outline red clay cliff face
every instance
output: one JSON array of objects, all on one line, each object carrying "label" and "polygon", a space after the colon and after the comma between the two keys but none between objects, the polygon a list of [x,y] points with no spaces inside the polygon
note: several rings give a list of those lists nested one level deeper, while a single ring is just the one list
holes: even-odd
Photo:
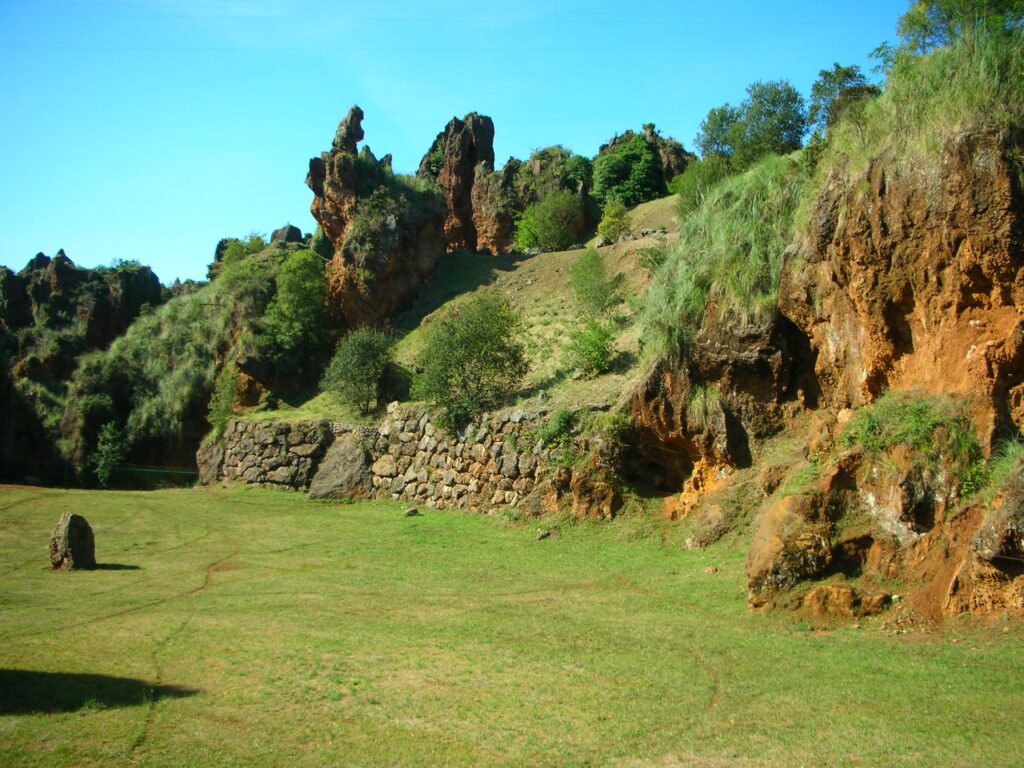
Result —
[{"label": "red clay cliff face", "polygon": [[1004,135],[963,133],[946,142],[939,161],[916,167],[883,159],[872,161],[865,170],[830,176],[814,207],[809,234],[787,252],[780,292],[780,309],[808,336],[817,358],[815,371],[827,403],[836,407],[865,405],[887,389],[920,388],[933,392],[967,395],[977,401],[978,425],[983,437],[1024,419],[1024,272],[1024,212],[1011,145]]}]

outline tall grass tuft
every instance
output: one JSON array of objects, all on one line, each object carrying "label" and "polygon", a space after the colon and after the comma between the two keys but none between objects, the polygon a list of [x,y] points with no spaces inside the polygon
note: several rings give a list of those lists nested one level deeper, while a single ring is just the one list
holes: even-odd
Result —
[{"label": "tall grass tuft", "polygon": [[743,320],[760,319],[772,311],[776,303],[783,252],[793,237],[793,215],[802,197],[805,179],[801,165],[790,157],[769,156],[744,174],[728,178],[708,191],[703,203],[683,221],[679,238],[664,263],[654,275],[641,322],[647,345],[645,351],[656,358],[680,358],[712,305],[721,316]]}]

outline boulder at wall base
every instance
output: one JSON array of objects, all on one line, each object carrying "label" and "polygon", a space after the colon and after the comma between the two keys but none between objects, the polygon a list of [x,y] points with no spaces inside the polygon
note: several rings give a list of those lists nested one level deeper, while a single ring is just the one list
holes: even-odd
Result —
[{"label": "boulder at wall base", "polygon": [[618,489],[612,472],[597,455],[593,455],[584,467],[573,469],[571,482],[572,512],[573,516],[579,518],[594,518],[611,520],[622,505],[622,496]]},{"label": "boulder at wall base", "polygon": [[310,485],[309,499],[356,499],[368,495],[372,490],[372,474],[367,453],[359,437],[353,434],[346,434],[337,438],[327,451]]},{"label": "boulder at wall base", "polygon": [[852,618],[875,615],[883,611],[890,604],[891,596],[887,593],[867,593],[847,584],[824,584],[813,588],[803,598],[803,607],[813,618],[820,619]]},{"label": "boulder at wall base", "polygon": [[84,517],[65,511],[52,534],[50,541],[50,559],[51,567],[56,570],[90,569],[96,567],[94,536],[91,527]]},{"label": "boulder at wall base", "polygon": [[225,447],[222,440],[212,440],[200,446],[196,456],[200,484],[209,485],[216,483],[220,479],[225,455]]}]

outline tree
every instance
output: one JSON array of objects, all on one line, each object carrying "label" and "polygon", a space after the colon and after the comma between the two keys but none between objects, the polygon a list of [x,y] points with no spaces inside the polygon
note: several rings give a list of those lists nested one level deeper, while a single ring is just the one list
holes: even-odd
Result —
[{"label": "tree", "polygon": [[703,157],[711,155],[717,155],[727,157],[731,156],[736,138],[736,129],[742,118],[741,110],[727,103],[718,107],[712,108],[702,122],[695,140],[696,147]]},{"label": "tree", "polygon": [[582,199],[566,189],[548,194],[538,202],[528,207],[521,218],[516,230],[516,239],[518,247],[522,250],[540,246],[554,250],[564,250],[577,241],[583,232],[584,224],[584,212]]},{"label": "tree", "polygon": [[870,94],[877,95],[878,89],[868,84],[858,65],[843,66],[835,62],[831,70],[820,70],[818,78],[812,86],[810,104],[807,121],[809,126],[819,135],[823,136],[828,128],[837,120],[844,107],[854,100],[846,93],[852,90],[860,99]]},{"label": "tree", "polygon": [[898,22],[897,29],[905,47],[912,53],[924,53],[934,48],[947,45],[972,29],[984,28],[991,30],[1016,28],[1024,25],[1024,0],[916,0]]},{"label": "tree", "polygon": [[113,422],[106,422],[99,431],[95,452],[92,457],[92,464],[99,484],[103,487],[107,487],[113,472],[125,459],[128,452],[124,432]]},{"label": "tree", "polygon": [[806,129],[806,107],[804,98],[787,80],[752,83],[747,89],[747,96],[738,108],[725,104],[709,111],[695,141],[703,156],[714,154],[727,157],[733,170],[738,171],[745,169],[767,154],[786,154],[800,148]]},{"label": "tree", "polygon": [[613,243],[622,235],[629,232],[629,221],[626,207],[621,201],[613,199],[605,205],[602,218],[598,226],[597,233]]},{"label": "tree", "polygon": [[588,248],[580,254],[569,269],[569,283],[575,299],[583,314],[594,316],[598,315],[614,301],[615,287],[608,275],[601,255],[594,248]]},{"label": "tree", "polygon": [[285,370],[301,379],[311,366],[315,367],[322,364],[322,355],[326,341],[325,326],[325,297],[326,281],[323,263],[317,255],[307,250],[299,250],[290,255],[277,272],[275,294],[264,315],[262,333],[256,340],[260,355],[274,364],[280,374]]},{"label": "tree", "polygon": [[691,162],[675,183],[679,198],[678,205],[678,210],[681,215],[686,215],[701,205],[712,187],[728,176],[730,171],[728,159],[721,155],[712,153],[705,156],[700,160]]},{"label": "tree", "polygon": [[610,326],[599,320],[591,317],[583,320],[580,326],[571,332],[567,349],[569,365],[591,378],[605,372],[610,368],[614,352],[614,334]]},{"label": "tree", "polygon": [[428,400],[441,410],[441,422],[450,427],[460,426],[513,394],[528,370],[525,351],[519,339],[522,333],[522,319],[505,298],[498,294],[490,292],[476,295],[450,309],[429,327],[426,344],[415,363],[422,372],[414,383],[414,396]]},{"label": "tree", "polygon": [[322,378],[321,386],[324,390],[357,407],[364,415],[368,410],[368,403],[372,400],[375,407],[379,405],[379,398],[382,381],[392,360],[391,339],[385,332],[369,327],[364,327],[350,332],[338,343],[335,353]]},{"label": "tree", "polygon": [[593,164],[593,198],[603,207],[610,199],[618,200],[630,208],[647,201],[655,199],[665,194],[666,188],[661,166],[654,150],[643,135],[634,135],[629,140],[614,144],[596,158]]}]

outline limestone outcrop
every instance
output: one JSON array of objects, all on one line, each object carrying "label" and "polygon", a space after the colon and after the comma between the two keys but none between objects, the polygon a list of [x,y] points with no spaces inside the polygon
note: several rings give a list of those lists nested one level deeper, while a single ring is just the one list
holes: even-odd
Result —
[{"label": "limestone outcrop", "polygon": [[55,570],[91,569],[96,567],[94,534],[85,517],[65,511],[60,519],[51,536],[50,543],[50,566]]},{"label": "limestone outcrop", "polygon": [[494,170],[494,125],[491,118],[473,112],[460,119],[453,117],[443,131],[439,133],[422,159],[417,173],[419,177],[432,179],[436,182],[447,202],[448,210],[444,225],[444,236],[449,251],[462,250],[476,252],[478,248],[477,224],[482,212],[474,209],[474,185],[479,167],[484,173]]},{"label": "limestone outcrop", "polygon": [[362,127],[363,111],[355,105],[340,123],[330,150],[310,160],[306,182],[314,194],[311,212],[335,250],[328,268],[329,286],[333,303],[342,322],[351,328],[378,323],[404,305],[414,294],[445,252],[445,204],[439,194],[413,186],[392,174],[390,155],[378,161],[366,146],[357,154],[357,145],[364,135]]}]

